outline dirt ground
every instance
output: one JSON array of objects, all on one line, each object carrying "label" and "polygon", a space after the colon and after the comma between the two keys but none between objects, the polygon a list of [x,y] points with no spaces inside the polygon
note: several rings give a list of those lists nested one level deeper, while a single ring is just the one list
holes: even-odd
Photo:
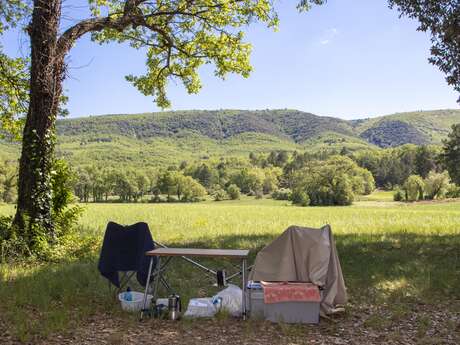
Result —
[{"label": "dirt ground", "polygon": [[[347,313],[332,319],[322,319],[320,325],[285,325],[251,320],[245,321],[228,318],[208,320],[182,320],[177,322],[149,319],[139,322],[134,317],[130,319],[108,315],[96,315],[85,322],[78,328],[65,334],[56,334],[44,339],[36,339],[28,344],[46,345],[77,344],[105,344],[109,345],[148,344],[164,345],[179,344],[202,345],[220,344],[235,345],[268,345],[272,344],[289,345],[312,344],[434,344],[460,344],[460,301],[455,301],[447,306],[415,305],[401,309],[395,308],[366,306],[350,308]],[[18,343],[9,333],[1,328],[0,345],[17,345]]]}]

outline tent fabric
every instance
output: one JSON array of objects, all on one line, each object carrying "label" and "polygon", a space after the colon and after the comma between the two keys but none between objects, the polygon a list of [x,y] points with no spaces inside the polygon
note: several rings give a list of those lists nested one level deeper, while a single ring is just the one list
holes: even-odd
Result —
[{"label": "tent fabric", "polygon": [[327,225],[319,229],[292,226],[285,230],[282,235],[264,248],[257,255],[254,266],[249,276],[249,280],[258,281],[287,282],[303,282],[312,283],[323,289],[321,305],[321,313],[328,315],[338,311],[337,306],[347,303],[347,296],[345,284],[334,240],[330,226]]}]

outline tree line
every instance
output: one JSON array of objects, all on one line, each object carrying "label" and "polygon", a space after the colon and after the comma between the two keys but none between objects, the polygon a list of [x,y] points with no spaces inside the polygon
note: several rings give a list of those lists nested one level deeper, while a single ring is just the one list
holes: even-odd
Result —
[{"label": "tree line", "polygon": [[[443,146],[423,146],[407,145],[387,149],[351,151],[344,147],[339,151],[325,149],[314,152],[299,152],[273,151],[267,154],[250,153],[247,158],[232,158],[211,159],[195,162],[184,162],[164,168],[132,169],[118,169],[93,165],[83,166],[68,170],[70,187],[81,202],[196,202],[209,198],[219,201],[227,199],[239,199],[241,195],[289,200],[298,205],[349,205],[357,195],[369,194],[376,188],[390,190],[395,190],[395,200],[406,200],[411,201],[447,197],[455,197],[459,195],[456,185],[460,185],[460,155],[458,143],[460,139],[460,125],[456,125]],[[10,162],[0,162],[0,202],[12,202],[16,199],[17,181],[17,168]]]}]

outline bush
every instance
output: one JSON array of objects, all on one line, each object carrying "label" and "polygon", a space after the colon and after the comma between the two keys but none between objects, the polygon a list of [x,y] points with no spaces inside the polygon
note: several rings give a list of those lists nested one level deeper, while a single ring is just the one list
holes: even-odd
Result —
[{"label": "bush", "polygon": [[292,200],[293,204],[305,207],[306,205],[307,207],[310,203],[310,199],[307,193],[306,192],[299,189],[292,191]]},{"label": "bush", "polygon": [[236,200],[240,199],[240,190],[238,186],[234,184],[231,184],[227,189],[227,193],[231,200]]},{"label": "bush", "polygon": [[406,200],[408,201],[412,201],[423,200],[424,196],[424,190],[425,184],[423,180],[420,176],[416,175],[411,175],[406,181],[403,186],[406,196]]},{"label": "bush", "polygon": [[75,176],[73,172],[66,162],[62,160],[55,160],[53,170],[51,181],[52,197],[52,202],[53,206],[52,211],[52,215],[56,230],[56,236],[61,237],[72,231],[75,225],[82,214],[84,209],[80,206],[76,205],[70,206],[76,200],[72,192],[75,179]]},{"label": "bush", "polygon": [[393,196],[393,200],[396,201],[403,201],[404,199],[404,193],[400,190],[402,189],[397,188],[394,193]]},{"label": "bush", "polygon": [[440,199],[445,197],[449,183],[449,176],[445,173],[437,173],[432,171],[428,175],[424,181],[424,187],[426,198],[430,200],[436,199]]},{"label": "bush", "polygon": [[226,191],[222,189],[215,189],[213,195],[215,201],[222,201],[228,199],[229,197]]},{"label": "bush", "polygon": [[458,186],[454,184],[449,184],[446,189],[446,197],[451,198],[460,198],[460,186]]},{"label": "bush", "polygon": [[292,195],[292,191],[289,189],[281,189],[274,191],[272,194],[272,198],[276,200],[291,200]]}]

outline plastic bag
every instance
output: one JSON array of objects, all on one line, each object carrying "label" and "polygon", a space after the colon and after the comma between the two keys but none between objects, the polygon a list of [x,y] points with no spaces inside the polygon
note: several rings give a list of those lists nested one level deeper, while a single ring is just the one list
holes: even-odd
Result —
[{"label": "plastic bag", "polygon": [[212,300],[216,300],[220,298],[220,308],[227,312],[231,315],[236,317],[241,316],[242,312],[242,291],[237,285],[229,284],[227,288],[221,291],[214,296]]},{"label": "plastic bag", "polygon": [[197,317],[213,317],[217,313],[217,309],[213,303],[212,298],[195,298],[190,300],[187,309],[183,317],[199,318]]}]

